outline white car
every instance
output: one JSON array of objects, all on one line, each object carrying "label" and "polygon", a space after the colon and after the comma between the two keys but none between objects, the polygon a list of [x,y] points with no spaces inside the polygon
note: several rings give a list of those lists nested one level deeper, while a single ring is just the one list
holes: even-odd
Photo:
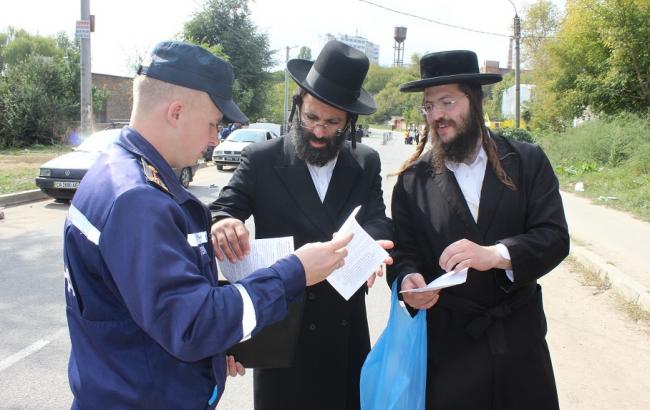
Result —
[{"label": "white car", "polygon": [[244,128],[235,130],[222,142],[214,150],[212,159],[216,165],[218,170],[223,170],[223,166],[237,166],[241,160],[241,151],[247,146],[252,143],[260,142],[278,137],[278,135],[274,132],[263,129]]}]

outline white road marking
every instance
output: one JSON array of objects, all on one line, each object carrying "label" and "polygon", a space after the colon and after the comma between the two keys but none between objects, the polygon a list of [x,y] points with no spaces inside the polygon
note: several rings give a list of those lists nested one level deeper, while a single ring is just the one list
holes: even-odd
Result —
[{"label": "white road marking", "polygon": [[43,348],[53,341],[65,334],[67,334],[67,327],[63,327],[48,337],[43,339],[38,340],[29,346],[10,356],[0,361],[0,372],[15,364],[21,360],[26,358],[32,354],[35,353]]}]

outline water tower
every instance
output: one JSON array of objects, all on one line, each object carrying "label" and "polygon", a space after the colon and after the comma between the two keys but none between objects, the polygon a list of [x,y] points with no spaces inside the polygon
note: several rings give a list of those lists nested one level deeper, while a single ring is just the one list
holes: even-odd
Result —
[{"label": "water tower", "polygon": [[394,66],[402,66],[404,63],[404,42],[406,38],[407,28],[405,27],[394,27],[394,38],[395,42],[394,47]]}]

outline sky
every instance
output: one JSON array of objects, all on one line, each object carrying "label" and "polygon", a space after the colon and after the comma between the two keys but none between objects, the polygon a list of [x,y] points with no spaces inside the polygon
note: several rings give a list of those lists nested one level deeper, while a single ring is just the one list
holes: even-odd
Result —
[{"label": "sky", "polygon": [[[509,40],[516,8],[521,15],[527,2],[514,0],[480,0],[371,0],[385,9],[363,0],[256,0],[251,3],[252,19],[260,31],[268,35],[271,49],[275,50],[276,68],[283,69],[287,47],[299,46],[290,50],[290,58],[296,58],[300,46],[310,46],[314,59],[323,46],[326,33],[358,35],[380,45],[380,65],[392,65],[394,52],[393,30],[395,26],[407,27],[407,37],[404,43],[405,63],[410,61],[411,54],[456,49],[468,49],[477,52],[480,66],[486,60],[497,60],[505,67],[507,63]],[[92,72],[126,76],[133,75],[133,66],[138,56],[142,56],[159,41],[178,38],[183,26],[201,7],[203,0],[178,0],[171,2],[156,0],[90,0],[90,12],[96,16],[95,32],[91,36]],[[5,31],[9,25],[42,35],[53,35],[62,31],[74,36],[75,23],[80,17],[80,0],[2,0],[3,6],[0,15],[0,31]],[[429,21],[387,10],[385,7],[424,18]],[[565,0],[553,0],[562,11]],[[435,22],[467,28],[462,29],[446,26]],[[465,29],[498,34],[494,35],[474,32]]]}]

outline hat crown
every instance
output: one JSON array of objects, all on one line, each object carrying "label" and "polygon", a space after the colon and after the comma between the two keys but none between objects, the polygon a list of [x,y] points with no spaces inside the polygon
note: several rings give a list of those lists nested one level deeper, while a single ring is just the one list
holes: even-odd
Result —
[{"label": "hat crown", "polygon": [[356,91],[357,97],[367,74],[369,67],[369,61],[366,55],[360,51],[341,42],[336,40],[332,40],[327,43],[313,64],[312,69],[317,71],[319,75],[325,78],[331,82],[351,91]]},{"label": "hat crown", "polygon": [[420,70],[422,79],[461,74],[475,74],[479,73],[479,69],[477,56],[474,52],[465,50],[455,50],[451,51],[447,51],[431,53],[423,56],[420,62]]}]

